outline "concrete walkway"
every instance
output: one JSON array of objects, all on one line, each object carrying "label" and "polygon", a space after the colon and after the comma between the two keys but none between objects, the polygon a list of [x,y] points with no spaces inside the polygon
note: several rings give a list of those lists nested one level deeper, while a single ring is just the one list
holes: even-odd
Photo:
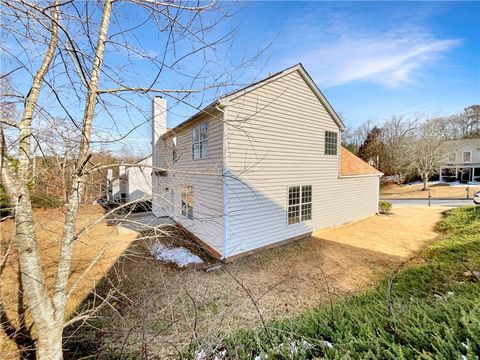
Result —
[{"label": "concrete walkway", "polygon": [[108,220],[117,223],[121,227],[122,227],[139,232],[150,231],[156,229],[160,227],[168,226],[172,226],[176,224],[171,218],[167,217],[157,217],[151,212],[143,212],[139,213],[133,213],[120,217],[110,219]]}]

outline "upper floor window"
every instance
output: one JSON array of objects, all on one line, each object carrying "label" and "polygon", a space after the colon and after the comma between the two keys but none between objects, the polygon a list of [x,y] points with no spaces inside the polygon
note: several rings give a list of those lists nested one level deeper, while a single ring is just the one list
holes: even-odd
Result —
[{"label": "upper floor window", "polygon": [[288,199],[287,222],[288,225],[294,224],[306,221],[312,219],[312,185],[305,185],[303,186],[293,186],[289,187],[288,192]]},{"label": "upper floor window", "polygon": [[338,134],[335,132],[329,131],[325,131],[325,155],[337,155],[337,138]]},{"label": "upper floor window", "polygon": [[197,159],[208,158],[208,124],[209,123],[205,122],[198,125],[192,129],[192,157],[195,161]]},{"label": "upper floor window", "polygon": [[464,163],[468,163],[472,161],[472,152],[470,151],[467,151],[463,152],[463,161]]},{"label": "upper floor window", "polygon": [[193,220],[193,186],[189,185],[183,185],[182,190],[181,199],[181,203],[182,215],[187,218],[191,220]]},{"label": "upper floor window", "polygon": [[450,162],[455,162],[456,160],[456,154],[455,152],[451,152],[450,154],[449,152],[449,158],[448,158]]}]

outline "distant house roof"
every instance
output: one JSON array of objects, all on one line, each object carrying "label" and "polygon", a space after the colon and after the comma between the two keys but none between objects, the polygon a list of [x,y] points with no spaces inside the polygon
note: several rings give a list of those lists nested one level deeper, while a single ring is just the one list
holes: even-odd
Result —
[{"label": "distant house roof", "polygon": [[475,147],[480,148],[480,138],[474,138],[470,139],[450,140],[444,142],[443,147],[448,150],[452,150],[457,149],[465,145],[470,144]]},{"label": "distant house roof", "polygon": [[355,155],[345,148],[341,146],[340,159],[340,176],[348,176],[371,175],[382,175],[382,173]]},{"label": "distant house roof", "polygon": [[310,87],[327,111],[342,131],[346,128],[341,119],[307,72],[301,63],[295,65],[278,72],[263,79],[221,96],[217,99],[183,122],[171,129],[168,129],[164,136],[172,132],[176,132],[185,127],[201,116],[201,115],[210,114],[219,106],[225,105],[228,101],[253,90],[269,82],[295,71],[298,71],[303,78]]}]

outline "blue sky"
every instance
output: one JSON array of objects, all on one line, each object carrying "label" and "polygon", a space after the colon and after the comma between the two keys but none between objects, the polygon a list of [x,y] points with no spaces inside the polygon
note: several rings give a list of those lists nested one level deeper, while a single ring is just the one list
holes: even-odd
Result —
[{"label": "blue sky", "polygon": [[[343,117],[347,127],[354,128],[369,120],[380,122],[394,115],[413,116],[417,114],[427,117],[448,115],[462,111],[467,106],[480,103],[480,2],[261,2],[239,3],[240,12],[221,28],[224,32],[230,27],[237,27],[235,39],[223,56],[229,61],[246,56],[253,56],[260,50],[267,49],[255,63],[238,75],[237,81],[243,85],[262,78],[272,73],[301,62],[333,106]],[[179,105],[169,113],[169,126],[175,126],[196,110]],[[141,132],[148,133],[149,129],[145,128]]]},{"label": "blue sky", "polygon": [[[110,67],[110,74],[129,86],[165,88],[202,88],[220,80],[232,81],[239,86],[261,79],[272,73],[301,62],[333,106],[343,117],[347,127],[353,128],[369,120],[381,121],[392,116],[421,114],[425,117],[447,115],[459,112],[468,105],[480,103],[480,2],[256,2],[220,2],[219,6],[228,8],[236,14],[204,35],[209,39],[217,39],[236,29],[232,41],[186,58],[172,70],[167,66],[153,84],[158,69],[155,64],[119,46],[108,44],[105,61]],[[152,94],[127,96],[130,102],[120,102],[109,95],[103,95],[107,107],[97,106],[94,135],[98,142],[117,152],[128,146],[140,155],[149,154],[151,137],[150,118]],[[116,3],[117,14],[110,27],[109,34],[116,41],[126,41],[128,46],[156,58],[162,58],[167,32],[159,32],[145,9],[124,3]],[[80,121],[83,111],[83,103],[79,101],[66,78],[62,75],[63,67],[59,62],[49,76],[49,81],[57,84],[57,93],[62,97],[63,107],[56,103],[56,98],[50,94],[42,95],[43,103],[55,115],[65,117],[64,109],[68,109],[75,120]],[[173,127],[206,105],[217,96],[233,88],[233,86],[213,89],[191,97],[184,103],[169,98],[168,126]],[[191,50],[192,46],[188,41],[180,41],[174,51],[170,49],[166,63],[171,64]],[[29,60],[34,70],[38,65],[28,52],[36,47],[22,47],[10,39],[8,43],[13,53]],[[14,82],[26,94],[30,85],[30,71],[14,73]],[[262,55],[247,67],[237,68],[243,59],[256,56],[260,51]],[[2,58],[2,73],[17,67],[16,63]],[[104,75],[101,88],[117,87]],[[119,35],[124,28],[136,29],[124,39]],[[78,35],[77,41],[88,48],[87,41]],[[192,82],[191,75],[198,73],[203,75]],[[93,14],[98,18],[101,8],[99,4]],[[214,21],[215,15],[206,15],[206,21]]]},{"label": "blue sky", "polygon": [[468,105],[480,102],[480,2],[263,2],[248,3],[240,15],[242,27],[236,44],[241,48],[247,43],[252,49],[273,41],[264,72],[273,72],[298,62],[302,63],[337,111],[342,114],[348,126],[356,126],[368,120],[382,120],[393,115],[421,113],[427,116],[445,115],[460,111]]}]

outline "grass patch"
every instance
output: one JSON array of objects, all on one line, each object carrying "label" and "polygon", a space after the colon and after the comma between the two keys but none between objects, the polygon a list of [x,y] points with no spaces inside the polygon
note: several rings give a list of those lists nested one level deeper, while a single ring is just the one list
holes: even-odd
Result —
[{"label": "grass patch", "polygon": [[269,322],[266,326],[252,331],[239,331],[216,342],[212,339],[201,339],[187,351],[184,358],[194,358],[200,351],[207,358],[219,357],[249,359],[309,359],[314,358],[341,359],[480,359],[480,284],[474,274],[480,270],[480,207],[466,207],[452,210],[446,213],[444,218],[435,229],[442,234],[441,238],[426,248],[415,262],[384,281],[375,289],[358,296],[351,297],[339,303],[320,307],[295,318]]}]

